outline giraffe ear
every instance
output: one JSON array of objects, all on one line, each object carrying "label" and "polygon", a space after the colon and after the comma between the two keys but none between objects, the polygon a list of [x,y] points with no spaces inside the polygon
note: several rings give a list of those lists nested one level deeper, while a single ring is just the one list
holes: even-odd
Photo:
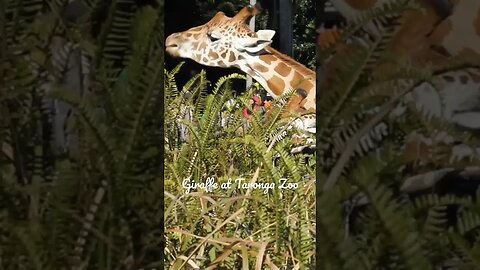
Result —
[{"label": "giraffe ear", "polygon": [[256,32],[257,36],[258,37],[251,37],[238,39],[235,43],[236,44],[236,48],[241,51],[247,51],[253,53],[259,52],[268,46],[272,43],[272,39],[275,33],[275,31],[271,30],[260,30]]},{"label": "giraffe ear", "polygon": [[256,32],[257,36],[260,40],[266,40],[271,41],[273,38],[276,32],[273,30],[260,30]]},{"label": "giraffe ear", "polygon": [[272,41],[268,41],[260,40],[256,38],[250,38],[246,39],[239,40],[235,43],[235,47],[240,51],[245,51],[253,53],[259,52],[268,46],[272,43]]}]

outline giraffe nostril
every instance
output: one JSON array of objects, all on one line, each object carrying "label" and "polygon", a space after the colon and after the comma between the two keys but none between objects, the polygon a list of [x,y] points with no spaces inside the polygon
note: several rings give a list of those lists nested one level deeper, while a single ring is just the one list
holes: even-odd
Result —
[{"label": "giraffe nostril", "polygon": [[175,41],[174,39],[175,37],[174,35],[170,35],[169,38],[168,36],[165,42],[165,46],[168,47],[178,47],[178,45]]},{"label": "giraffe nostril", "polygon": [[180,44],[181,44],[174,34],[167,37],[167,38],[165,41],[165,51],[170,55],[173,57],[180,57]]}]

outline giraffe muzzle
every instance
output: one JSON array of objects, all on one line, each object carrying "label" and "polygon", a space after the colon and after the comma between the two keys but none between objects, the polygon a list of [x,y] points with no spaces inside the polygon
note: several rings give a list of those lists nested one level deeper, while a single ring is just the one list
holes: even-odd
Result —
[{"label": "giraffe muzzle", "polygon": [[173,34],[169,36],[168,36],[165,42],[165,46],[166,50],[167,53],[174,57],[179,57],[179,44],[177,40],[177,34]]}]

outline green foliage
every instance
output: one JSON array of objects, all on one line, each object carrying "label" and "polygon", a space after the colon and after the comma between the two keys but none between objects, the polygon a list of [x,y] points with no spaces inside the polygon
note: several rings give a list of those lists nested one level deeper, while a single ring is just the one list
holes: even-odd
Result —
[{"label": "green foliage", "polygon": [[315,69],[316,53],[316,32],[315,19],[314,21],[316,11],[314,7],[314,0],[300,0],[295,2],[294,10],[293,33],[294,58],[301,63],[303,63],[311,69]]},{"label": "green foliage", "polygon": [[[137,6],[136,1],[114,1],[106,7],[98,1],[84,1],[77,22],[67,22],[62,15],[67,9],[69,1],[2,1],[0,7],[1,54],[0,69],[0,100],[1,120],[0,143],[2,151],[0,158],[0,191],[2,203],[0,207],[0,269],[137,269],[160,263],[161,224],[163,220],[161,154],[162,121],[158,109],[162,106],[163,68],[163,1],[159,1],[157,6]],[[107,14],[98,37],[90,35],[91,21],[100,20],[95,13],[104,8]],[[61,123],[62,110],[66,107],[72,111],[70,117]],[[81,67],[81,72],[74,74],[66,67],[73,62],[74,68]],[[62,144],[63,136],[68,137],[70,142]]]},{"label": "green foliage", "polygon": [[[315,156],[305,154],[294,156],[290,155],[291,142],[287,139],[276,141],[271,139],[286,125],[278,116],[285,110],[285,104],[276,100],[267,118],[254,111],[254,115],[248,120],[243,117],[242,108],[249,106],[248,101],[253,93],[249,92],[237,97],[232,97],[231,79],[245,79],[243,75],[234,74],[221,78],[213,87],[213,94],[206,94],[207,82],[203,71],[195,76],[179,90],[175,82],[175,76],[181,65],[165,74],[165,97],[166,111],[170,111],[165,120],[165,179],[166,201],[165,221],[167,233],[166,261],[174,269],[181,269],[184,264],[197,265],[201,268],[212,269],[217,266],[235,269],[267,265],[290,269],[295,267],[314,268],[314,192]],[[212,176],[219,185],[233,180],[231,188],[217,189],[210,193],[202,189],[195,189],[187,193],[182,185],[185,178],[203,182]],[[241,189],[235,180],[243,177],[246,183],[252,181],[259,183],[275,183],[276,187],[264,193],[264,189]],[[280,178],[287,178],[289,183],[298,183],[299,187],[295,190],[278,190]],[[182,130],[188,127],[188,136],[182,136]],[[234,105],[226,106],[227,101]]]}]

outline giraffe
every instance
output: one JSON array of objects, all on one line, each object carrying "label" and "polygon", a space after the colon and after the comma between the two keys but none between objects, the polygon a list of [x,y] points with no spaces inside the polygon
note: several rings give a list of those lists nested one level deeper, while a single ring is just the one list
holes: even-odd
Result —
[{"label": "giraffe", "polygon": [[[424,10],[409,10],[401,17],[401,23],[395,31],[393,37],[387,45],[387,50],[398,59],[402,59],[417,67],[432,66],[441,66],[447,63],[454,56],[472,63],[480,64],[480,1],[472,0],[413,0]],[[449,73],[436,80],[436,87],[442,89],[441,94],[452,100],[452,104],[447,104],[447,117],[456,123],[469,128],[475,128],[480,127],[480,122],[474,120],[472,115],[468,116],[469,120],[465,120],[465,117],[453,116],[455,111],[461,111],[462,106],[469,103],[468,107],[475,107],[471,103],[479,97],[480,73],[470,68],[469,70]],[[331,1],[340,13],[349,21],[372,8],[377,8],[394,0],[333,0]],[[333,29],[320,35],[318,42],[321,48],[329,47],[334,41],[339,39],[341,30]],[[428,86],[424,85],[414,91],[417,95],[430,99],[439,99],[432,96],[433,91],[421,91],[428,90]],[[390,63],[380,63],[374,71],[376,76],[381,77],[388,73]],[[365,31],[374,36],[377,35],[381,26],[372,23],[367,25]],[[438,108],[430,108],[430,112],[439,115]],[[335,65],[332,60],[331,66]]]},{"label": "giraffe", "polygon": [[[388,49],[399,58],[407,57],[416,64],[423,65],[427,63],[442,64],[446,56],[459,56],[472,61],[480,61],[480,2],[475,0],[411,0],[420,6],[424,10],[408,10],[401,18],[401,24],[396,31],[392,40],[388,45]],[[349,21],[372,8],[378,8],[385,4],[394,2],[394,0],[331,0],[336,9]],[[372,35],[378,35],[380,26],[370,22],[366,27],[365,31]],[[326,42],[332,40],[325,38]],[[321,46],[325,45],[324,41]]]},{"label": "giraffe", "polygon": [[[410,10],[404,13],[401,18],[401,23],[396,29],[386,48],[397,59],[407,61],[417,67],[432,66],[442,66],[455,57],[477,65],[480,61],[480,2],[476,0],[411,0],[421,6],[423,10]],[[480,116],[478,109],[480,102],[480,72],[474,68],[457,71],[452,71],[434,79],[432,83],[424,83],[416,87],[412,92],[405,96],[405,101],[413,102],[417,108],[421,108],[427,114],[436,116],[467,130],[478,130],[480,126]],[[470,158],[476,155],[480,155],[480,147],[474,148],[453,141],[453,137],[443,132],[430,136],[413,133],[409,135],[404,149],[405,159],[427,162],[429,158],[428,148],[437,145],[451,145],[458,143],[452,149],[451,155],[445,157],[448,162]],[[368,10],[393,1],[389,0],[331,0],[338,11],[349,21]],[[341,30],[337,29],[332,30],[321,33],[317,41],[320,48],[327,48],[340,39]],[[381,24],[370,23],[363,30],[374,37],[381,31]],[[388,72],[388,63],[381,63],[374,71],[380,74]],[[413,188],[413,180],[405,182],[404,190],[418,190],[418,187]],[[445,174],[434,172],[434,181],[429,181],[430,187]],[[326,64],[326,69],[336,64],[334,60]],[[415,181],[424,180],[417,177],[412,177]]]},{"label": "giraffe", "polygon": [[233,67],[238,68],[256,80],[272,97],[276,98],[288,93],[290,89],[297,89],[295,94],[289,100],[287,106],[287,112],[303,114],[301,123],[296,122],[301,129],[312,131],[315,127],[316,97],[316,73],[288,56],[283,54],[271,47],[272,39],[275,34],[274,30],[259,30],[255,32],[249,28],[248,22],[261,11],[260,4],[245,6],[233,17],[226,16],[223,12],[219,12],[207,23],[178,33],[174,33],[167,37],[165,44],[167,53],[174,57],[178,57],[191,59],[203,65],[222,68]]}]

